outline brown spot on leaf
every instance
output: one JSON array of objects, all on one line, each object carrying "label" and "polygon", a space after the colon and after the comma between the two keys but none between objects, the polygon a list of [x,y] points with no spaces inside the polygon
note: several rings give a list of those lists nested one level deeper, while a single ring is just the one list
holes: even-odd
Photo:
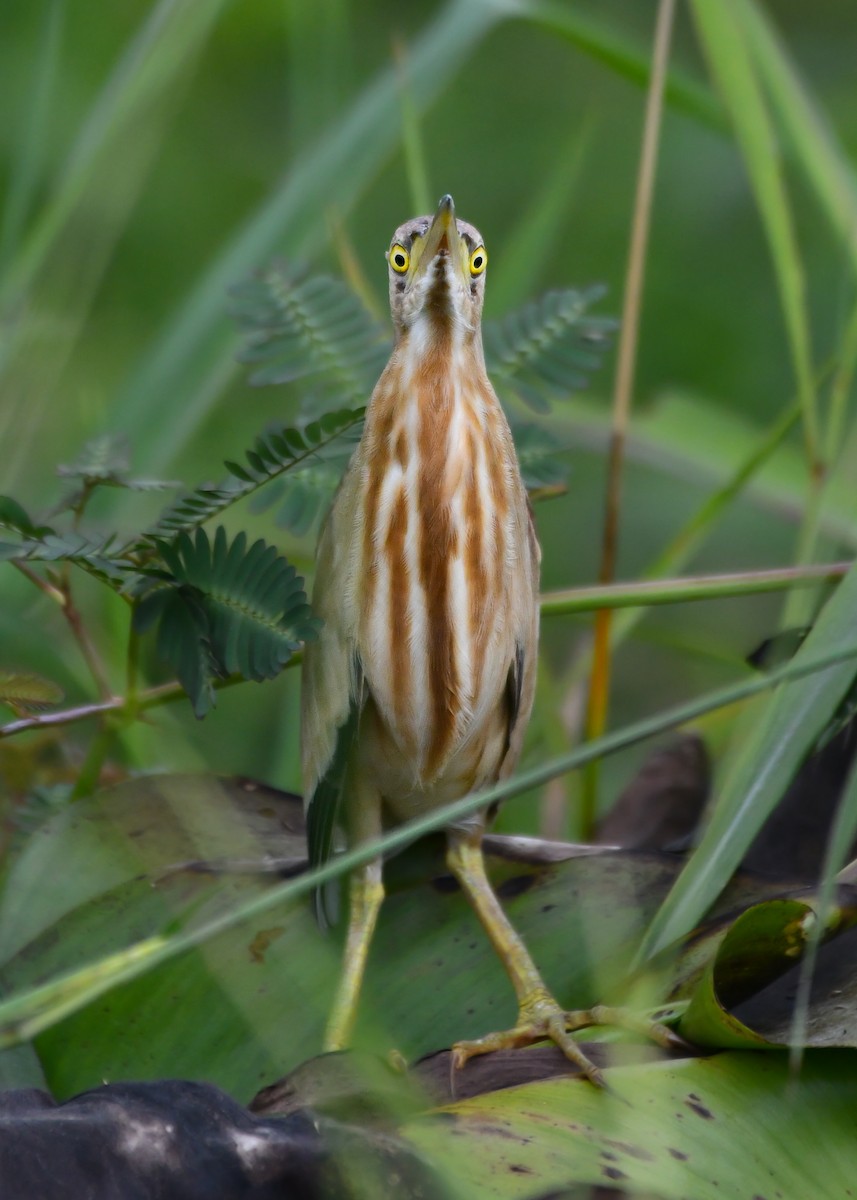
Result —
[{"label": "brown spot on leaf", "polygon": [[685,1102],[686,1106],[702,1118],[710,1120],[714,1118],[714,1114],[700,1102],[698,1097],[691,1094]]},{"label": "brown spot on leaf", "polygon": [[277,926],[267,929],[258,931],[248,947],[250,958],[254,963],[263,964],[265,960],[265,954],[271,943],[285,931],[285,926]]},{"label": "brown spot on leaf", "polygon": [[605,1139],[608,1145],[625,1154],[638,1160],[651,1162],[655,1161],[655,1156],[641,1146],[634,1144],[612,1139]]},{"label": "brown spot on leaf", "polygon": [[610,1179],[615,1180],[627,1179],[628,1177],[625,1172],[616,1167],[605,1167],[601,1169],[604,1176]]},{"label": "brown spot on leaf", "polygon": [[497,895],[502,898],[509,899],[528,891],[532,886],[535,881],[534,877],[529,875],[524,875],[511,878],[506,880],[495,889]]},{"label": "brown spot on leaf", "polygon": [[680,1150],[670,1147],[668,1149],[669,1154],[674,1158],[680,1161],[688,1161],[688,1155]]}]

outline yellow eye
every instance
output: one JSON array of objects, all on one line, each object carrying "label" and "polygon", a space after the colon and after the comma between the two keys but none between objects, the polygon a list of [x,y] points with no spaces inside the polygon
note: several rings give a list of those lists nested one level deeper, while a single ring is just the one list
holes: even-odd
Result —
[{"label": "yellow eye", "polygon": [[471,275],[476,276],[484,272],[487,264],[487,255],[484,246],[479,246],[473,252],[470,257],[470,269]]},{"label": "yellow eye", "polygon": [[388,256],[390,264],[393,270],[400,274],[405,273],[408,269],[410,262],[410,256],[407,250],[401,244],[394,244],[391,249]]}]

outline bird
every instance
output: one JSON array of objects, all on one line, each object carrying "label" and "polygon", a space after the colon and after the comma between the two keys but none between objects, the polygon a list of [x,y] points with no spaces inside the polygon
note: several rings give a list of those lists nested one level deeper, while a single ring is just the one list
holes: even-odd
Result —
[{"label": "bird", "polygon": [[[301,742],[310,865],[320,865],[332,856],[337,826],[352,847],[379,838],[385,830],[505,779],[519,759],[534,697],[539,630],[540,547],[509,424],[486,371],[481,329],[488,256],[478,229],[456,217],[453,198],[446,194],[433,215],[414,218],[397,227],[386,255],[395,346],[368,402],[363,431],[320,533],[312,605],[322,623],[318,639],[305,647],[301,708]],[[491,813],[482,811],[447,828],[446,864],[474,910],[504,966],[518,1000],[518,1018],[513,1028],[453,1045],[453,1064],[460,1069],[472,1056],[548,1038],[594,1083],[603,1079],[570,1033],[610,1013],[605,1010],[567,1013],[551,994],[489,884],[481,842]],[[351,873],[343,968],[323,1040],[326,1052],[345,1049],[351,1038],[370,944],[384,894],[381,860],[378,856]]]}]

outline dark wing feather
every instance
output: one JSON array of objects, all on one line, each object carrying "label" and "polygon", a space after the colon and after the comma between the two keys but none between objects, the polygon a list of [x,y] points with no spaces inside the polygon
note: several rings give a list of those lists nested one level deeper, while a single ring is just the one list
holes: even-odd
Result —
[{"label": "dark wing feather", "polygon": [[[354,675],[357,685],[352,692],[350,707],[346,721],[339,727],[334,752],[308,803],[306,819],[307,843],[310,869],[324,865],[332,856],[335,830],[340,816],[348,766],[358,729],[360,716],[364,702],[362,683],[362,672],[359,662],[355,662]],[[326,888],[322,886],[314,892],[314,905],[318,922],[325,928],[331,921]]]},{"label": "dark wing feather", "polygon": [[520,714],[524,674],[524,646],[516,642],[514,658],[510,665],[507,677],[505,695],[508,718],[506,742],[506,752],[510,749],[512,737]]}]

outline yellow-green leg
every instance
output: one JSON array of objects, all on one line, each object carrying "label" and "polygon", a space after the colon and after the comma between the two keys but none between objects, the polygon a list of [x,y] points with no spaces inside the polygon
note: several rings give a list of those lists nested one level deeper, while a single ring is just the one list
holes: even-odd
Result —
[{"label": "yellow-green leg", "polygon": [[382,866],[380,858],[353,872],[349,881],[350,914],[342,971],[324,1037],[324,1049],[328,1051],[341,1050],[348,1045],[353,1029],[369,947],[384,894],[381,872]]},{"label": "yellow-green leg", "polygon": [[487,1035],[478,1039],[456,1043],[453,1048],[453,1066],[459,1068],[476,1055],[525,1045],[544,1039],[552,1040],[588,1079],[600,1086],[604,1082],[600,1071],[586,1056],[569,1033],[594,1024],[611,1024],[643,1030],[650,1038],[665,1046],[674,1046],[678,1040],[666,1027],[636,1019],[623,1010],[603,1007],[569,1012],[563,1010],[547,989],[525,945],[510,923],[491,887],[485,871],[481,842],[483,831],[467,832],[452,830],[448,836],[447,863],[478,916],[506,970],[516,993],[519,1009],[517,1022],[512,1029]]},{"label": "yellow-green leg", "polygon": [[[349,1044],[355,1023],[359,998],[371,941],[384,895],[381,858],[377,858],[355,870],[349,878],[349,920],[340,978],[327,1025],[323,1044],[326,1051],[342,1050]],[[353,763],[346,782],[344,819],[347,826],[349,844],[353,846],[378,838],[382,831],[381,798],[358,763]]]}]

